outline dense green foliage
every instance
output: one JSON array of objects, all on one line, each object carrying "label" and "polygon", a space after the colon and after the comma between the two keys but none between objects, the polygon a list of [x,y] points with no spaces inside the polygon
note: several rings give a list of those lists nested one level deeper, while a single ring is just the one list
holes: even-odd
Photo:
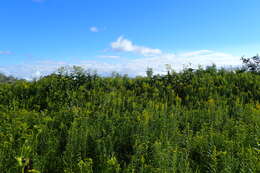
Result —
[{"label": "dense green foliage", "polygon": [[125,172],[138,173],[149,172],[208,172],[213,173],[246,172],[260,172],[260,75],[248,72],[235,72],[223,70],[218,70],[213,66],[204,70],[200,69],[196,70],[187,69],[179,73],[171,72],[163,76],[152,76],[152,69],[148,70],[149,77],[128,78],[128,76],[100,77],[95,74],[85,73],[75,67],[69,74],[64,69],[55,74],[44,77],[37,81],[28,82],[24,81],[18,81],[14,83],[0,83],[0,173],[32,172],[51,173],[81,173],[104,172],[110,173]]}]

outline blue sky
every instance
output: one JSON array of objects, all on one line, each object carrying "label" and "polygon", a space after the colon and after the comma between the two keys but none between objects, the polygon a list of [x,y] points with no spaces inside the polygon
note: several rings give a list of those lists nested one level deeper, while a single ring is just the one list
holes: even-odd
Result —
[{"label": "blue sky", "polygon": [[259,53],[260,41],[260,25],[259,18],[260,0],[254,0],[72,0],[2,0],[0,7],[0,71],[20,77],[28,78],[39,75],[50,73],[58,67],[65,65],[80,65],[86,68],[92,68],[102,73],[108,73],[115,71],[132,75],[142,75],[147,67],[153,67],[159,73],[164,71],[165,64],[171,64],[174,69],[180,69],[184,64],[205,65],[212,63],[222,66],[237,65],[241,62],[239,58],[244,55],[251,56]]}]

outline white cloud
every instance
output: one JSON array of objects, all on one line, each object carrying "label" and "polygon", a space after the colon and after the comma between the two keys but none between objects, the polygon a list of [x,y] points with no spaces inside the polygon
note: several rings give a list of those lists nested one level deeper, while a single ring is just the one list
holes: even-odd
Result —
[{"label": "white cloud", "polygon": [[219,67],[236,67],[241,65],[240,57],[232,56],[234,55],[219,52],[209,51],[206,55],[204,50],[199,53],[199,51],[189,52],[178,54],[163,54],[156,56],[139,58],[126,61],[123,61],[115,63],[105,63],[94,61],[85,61],[78,64],[85,68],[90,69],[96,70],[101,74],[111,74],[111,72],[115,71],[122,74],[127,74],[131,76],[141,75],[145,75],[147,67],[153,68],[155,74],[166,74],[166,64],[169,64],[174,70],[178,71],[182,70],[185,65],[189,65],[193,68],[198,68],[198,65],[202,65],[203,68],[209,65],[215,64]]},{"label": "white cloud", "polygon": [[96,57],[100,58],[104,58],[115,59],[120,58],[120,56],[110,55],[101,55]]},{"label": "white cloud", "polygon": [[224,53],[209,51],[205,55],[205,51],[201,51],[201,53],[197,53],[199,52],[197,51],[193,52],[190,52],[178,54],[163,54],[159,56],[155,56],[146,58],[141,58],[133,60],[127,64],[127,67],[132,69],[130,71],[137,74],[138,75],[143,75],[145,74],[145,70],[148,66],[149,67],[153,68],[154,72],[157,73],[162,74],[166,72],[166,64],[169,64],[174,70],[178,71],[182,70],[185,65],[189,65],[190,63],[190,67],[195,68],[196,68],[200,65],[204,66],[205,67],[209,65],[215,64],[219,67],[228,67],[233,66],[233,67],[241,65],[240,57],[232,56],[234,55]]},{"label": "white cloud", "polygon": [[97,27],[93,26],[91,28],[90,26],[90,31],[93,32],[99,32],[99,29]]},{"label": "white cloud", "polygon": [[11,55],[13,53],[10,51],[1,51],[0,49],[0,55]]},{"label": "white cloud", "polygon": [[166,64],[169,64],[175,71],[179,71],[183,69],[184,65],[189,65],[193,68],[197,68],[199,64],[205,67],[209,65],[215,64],[219,67],[236,67],[242,64],[240,57],[234,56],[230,54],[225,53],[206,50],[201,51],[188,52],[177,54],[165,54],[167,53],[152,56],[133,59],[119,58],[116,63],[106,63],[98,61],[85,61],[77,62],[72,64],[67,62],[47,61],[36,62],[29,64],[22,64],[10,67],[0,67],[0,71],[5,73],[9,75],[13,75],[19,77],[30,79],[44,75],[50,74],[62,66],[74,65],[81,66],[86,69],[97,70],[98,73],[102,75],[110,75],[113,71],[117,72],[121,74],[128,74],[129,76],[144,75],[147,67],[153,68],[155,74],[166,74]]},{"label": "white cloud", "polygon": [[208,50],[198,50],[200,51],[189,52],[183,53],[182,56],[187,56],[187,57],[199,55],[204,55],[212,53],[212,51]]},{"label": "white cloud", "polygon": [[12,66],[4,66],[0,67],[0,72],[4,72],[3,73],[8,75],[12,75],[19,78],[22,78],[30,80],[30,79],[37,78],[41,76],[47,75],[55,71],[60,67],[68,65],[69,64],[65,62],[51,61],[39,61],[37,62],[33,62],[24,64],[20,64]]},{"label": "white cloud", "polygon": [[134,45],[131,40],[126,39],[121,36],[116,40],[117,41],[111,43],[111,48],[116,51],[126,52],[130,52],[137,53],[143,55],[153,55],[160,54],[162,53],[160,49],[154,49],[142,46]]}]

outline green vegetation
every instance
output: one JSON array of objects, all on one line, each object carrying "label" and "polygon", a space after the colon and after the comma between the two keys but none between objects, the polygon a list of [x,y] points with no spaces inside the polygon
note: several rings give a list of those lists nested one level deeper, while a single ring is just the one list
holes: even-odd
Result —
[{"label": "green vegetation", "polygon": [[175,173],[203,172],[218,173],[241,172],[249,173],[260,172],[260,75],[255,73],[238,71],[217,70],[215,66],[211,66],[205,69],[186,69],[179,73],[170,71],[164,76],[154,75],[151,69],[146,70],[148,77],[129,78],[125,76],[101,77],[95,74],[87,73],[80,68],[60,69],[58,73],[47,76],[33,82],[19,81],[8,83],[0,83],[0,173],[34,172],[49,173],[117,173],[121,172],[126,173],[150,173],[171,172]]}]

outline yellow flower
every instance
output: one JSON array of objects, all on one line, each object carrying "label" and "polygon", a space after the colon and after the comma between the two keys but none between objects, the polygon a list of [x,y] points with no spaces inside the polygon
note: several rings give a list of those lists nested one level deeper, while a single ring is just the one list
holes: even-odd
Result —
[{"label": "yellow flower", "polygon": [[208,102],[210,104],[214,104],[215,100],[213,99],[209,99]]},{"label": "yellow flower", "polygon": [[144,112],[143,113],[143,117],[145,125],[146,124],[149,122],[150,116],[148,112],[146,111]]},{"label": "yellow flower", "polygon": [[175,152],[173,153],[177,152],[177,149],[172,149],[172,152]]},{"label": "yellow flower", "polygon": [[141,158],[141,163],[145,163],[145,159],[142,155]]},{"label": "yellow flower", "polygon": [[256,105],[256,109],[260,110],[260,104],[258,102]]}]

